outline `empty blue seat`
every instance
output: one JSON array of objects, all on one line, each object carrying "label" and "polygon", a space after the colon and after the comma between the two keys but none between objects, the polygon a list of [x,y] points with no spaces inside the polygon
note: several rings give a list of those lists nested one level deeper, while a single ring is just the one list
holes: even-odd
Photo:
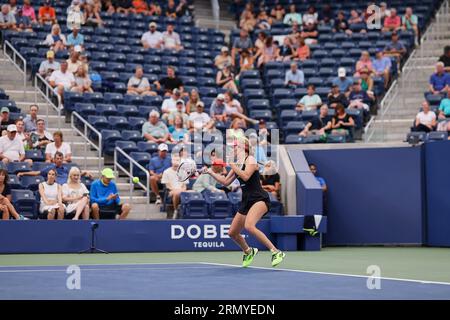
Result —
[{"label": "empty blue seat", "polygon": [[8,175],[9,181],[8,179],[8,184],[11,189],[22,189],[22,186],[20,181],[17,175],[10,174]]},{"label": "empty blue seat", "polygon": [[109,92],[104,94],[104,100],[106,103],[115,104],[121,104],[123,101],[123,95],[119,93],[111,93]]},{"label": "empty blue seat", "polygon": [[289,122],[298,120],[299,114],[295,109],[294,111],[295,105],[289,110],[282,110],[280,116],[281,126],[283,127]]},{"label": "empty blue seat", "polygon": [[158,144],[150,142],[145,141],[141,141],[137,143],[137,147],[139,151],[140,152],[144,152],[148,153],[153,154],[158,152]]},{"label": "empty blue seat", "polygon": [[270,211],[269,209],[268,215],[282,215],[283,213],[283,204],[271,193],[269,193],[270,200],[271,206]]},{"label": "empty blue seat", "polygon": [[34,162],[35,161],[41,162],[39,161],[45,161],[45,155],[44,155],[42,150],[26,150],[25,153],[25,157],[26,159],[30,159]]},{"label": "empty blue seat", "polygon": [[242,193],[240,192],[229,192],[228,195],[228,197],[232,207],[232,213],[238,212],[242,199]]},{"label": "empty blue seat", "polygon": [[443,141],[448,140],[448,132],[446,131],[435,131],[433,132],[429,132],[427,135],[426,140],[429,141]]},{"label": "empty blue seat", "polygon": [[183,218],[208,218],[208,207],[206,202],[202,194],[198,192],[182,192],[180,196],[181,208],[181,214]]},{"label": "empty blue seat", "polygon": [[140,105],[144,105],[145,103],[145,102],[142,96],[126,94],[124,96],[124,104],[131,105],[139,106]]},{"label": "empty blue seat", "polygon": [[22,178],[21,176],[20,182],[23,188],[23,189],[27,189],[33,191],[37,191],[39,187],[39,184],[47,180],[44,177],[40,176],[23,176]]},{"label": "empty blue seat", "polygon": [[282,111],[287,110],[294,110],[297,104],[297,100],[289,98],[287,99],[281,99],[277,105],[278,110],[282,112]]},{"label": "empty blue seat", "polygon": [[[131,141],[137,143],[143,141],[143,138],[141,132],[137,130],[123,130],[122,133],[122,137],[123,141]],[[137,149],[136,151],[138,151]],[[139,151],[141,151],[140,149]]]},{"label": "empty blue seat", "polygon": [[118,114],[118,112],[116,106],[113,104],[98,104],[96,105],[97,113],[98,115],[107,116],[114,116]]},{"label": "empty blue seat", "polygon": [[16,174],[20,172],[26,172],[31,171],[31,165],[27,162],[10,162],[9,164],[8,162],[7,169],[8,173]]},{"label": "empty blue seat", "polygon": [[272,112],[269,110],[254,110],[250,111],[250,117],[254,119],[262,119],[266,121],[270,121],[272,118]]},{"label": "empty blue seat", "polygon": [[131,152],[130,155],[131,159],[132,158],[141,165],[145,167],[146,167],[152,157],[152,156],[150,153],[146,152]]},{"label": "empty blue seat", "polygon": [[121,140],[121,135],[119,131],[117,130],[109,130],[105,129],[100,131],[102,136],[102,148],[104,153],[111,156],[114,154],[115,142],[119,140]]},{"label": "empty blue seat", "polygon": [[265,99],[253,99],[248,101],[247,108],[250,110],[266,110],[270,108],[270,105],[269,100]]},{"label": "empty blue seat", "polygon": [[96,113],[96,108],[94,104],[90,103],[76,103],[75,106],[75,111],[80,114],[83,118],[87,118],[88,115],[95,115]]},{"label": "empty blue seat", "polygon": [[111,129],[120,131],[130,129],[130,125],[127,118],[122,116],[109,116],[108,119],[109,124]]},{"label": "empty blue seat", "polygon": [[33,191],[29,190],[22,190],[13,189],[11,192],[12,198],[12,202],[17,211],[27,218],[36,219],[38,214],[36,198],[35,197]]},{"label": "empty blue seat", "polygon": [[117,111],[120,116],[128,117],[139,116],[140,114],[138,107],[130,105],[117,105]]},{"label": "empty blue seat", "polygon": [[128,117],[128,119],[129,125],[132,130],[136,130],[141,131],[143,124],[147,121],[146,118],[140,117]]},{"label": "empty blue seat", "polygon": [[226,194],[223,192],[216,192],[204,191],[203,195],[208,207],[209,214],[211,218],[224,218],[232,216],[232,205]]},{"label": "empty blue seat", "polygon": [[305,143],[305,137],[301,136],[297,134],[290,134],[284,139],[284,143],[287,144],[301,144]]},{"label": "empty blue seat", "polygon": [[291,134],[297,134],[303,130],[305,128],[306,124],[305,122],[301,121],[291,121],[287,123],[283,130],[284,134],[284,136],[287,136]]}]

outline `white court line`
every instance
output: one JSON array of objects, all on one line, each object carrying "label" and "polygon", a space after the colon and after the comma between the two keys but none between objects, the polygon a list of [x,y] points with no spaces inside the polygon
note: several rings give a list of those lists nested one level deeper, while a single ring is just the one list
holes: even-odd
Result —
[{"label": "white court line", "polygon": [[[247,268],[266,270],[277,271],[284,271],[302,273],[318,274],[325,275],[340,276],[349,277],[362,278],[366,279],[372,276],[367,275],[367,276],[362,275],[346,274],[326,272],[312,271],[305,270],[287,269],[275,267],[276,268],[262,267],[251,266]],[[389,280],[396,281],[409,282],[413,282],[423,284],[430,284],[445,285],[450,286],[450,282],[441,282],[424,280],[404,279],[400,278],[382,277],[372,277],[372,279]],[[224,266],[238,268],[243,268],[239,265],[226,264],[205,262],[197,262],[200,264],[206,264],[211,265]]]},{"label": "white court line", "polygon": [[[140,268],[142,267],[134,268],[85,268],[81,267],[81,272],[88,271],[120,271],[143,270],[169,270],[192,269],[212,269],[206,266],[203,267],[199,266],[191,267],[188,266],[184,267],[178,267],[156,268]],[[67,266],[62,266],[65,268],[55,269],[39,269],[5,270],[0,270],[0,274],[3,273],[25,273],[34,272],[32,273],[41,272],[66,272]]]},{"label": "white court line", "polygon": [[84,266],[124,266],[129,265],[127,266],[140,265],[169,265],[190,264],[196,264],[199,262],[170,262],[162,263],[164,262],[158,263],[136,262],[138,263],[114,263],[108,264],[110,263],[102,264],[79,264],[75,263],[56,265],[1,265],[0,268],[1,271],[1,268],[17,268],[34,267],[38,268],[49,267],[66,267],[71,265]]}]

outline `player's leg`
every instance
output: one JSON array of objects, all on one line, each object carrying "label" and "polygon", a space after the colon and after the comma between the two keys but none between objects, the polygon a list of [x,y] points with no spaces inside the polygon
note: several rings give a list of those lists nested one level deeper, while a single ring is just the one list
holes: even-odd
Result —
[{"label": "player's leg", "polygon": [[243,267],[248,267],[251,263],[258,252],[258,249],[249,247],[243,236],[242,237],[241,232],[244,228],[246,219],[246,216],[238,212],[235,216],[229,229],[228,234],[241,248],[244,252],[243,261]]},{"label": "player's leg", "polygon": [[277,249],[274,245],[263,232],[256,227],[257,222],[261,219],[268,210],[267,204],[263,201],[259,201],[253,204],[248,213],[245,222],[245,229],[270,250],[272,254],[272,266],[276,266],[282,261],[285,256],[283,252]]},{"label": "player's leg", "polygon": [[241,234],[241,232],[244,228],[246,219],[246,216],[238,212],[233,219],[230,228],[228,232],[228,234],[240,247],[245,253],[249,252],[250,248],[245,240]]}]

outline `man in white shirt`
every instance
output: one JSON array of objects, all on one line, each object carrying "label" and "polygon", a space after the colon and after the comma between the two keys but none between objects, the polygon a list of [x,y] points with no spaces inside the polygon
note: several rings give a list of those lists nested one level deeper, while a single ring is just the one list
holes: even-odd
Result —
[{"label": "man in white shirt", "polygon": [[164,184],[169,191],[169,196],[172,197],[173,206],[174,208],[173,219],[176,219],[178,215],[178,208],[180,201],[180,196],[181,192],[183,192],[187,190],[188,181],[180,182],[177,176],[177,170],[180,162],[179,158],[172,158],[172,166],[164,171],[161,179],[161,183]]},{"label": "man in white shirt", "polygon": [[422,102],[422,108],[423,110],[418,113],[416,117],[414,131],[422,131],[427,132],[434,131],[436,127],[436,115],[432,110],[431,112],[430,107],[427,101]]},{"label": "man in white shirt", "polygon": [[170,113],[176,111],[177,109],[176,105],[178,100],[180,100],[181,94],[180,90],[178,89],[173,89],[172,94],[170,98],[164,100],[161,107],[162,115],[162,119],[166,121],[167,120]]},{"label": "man in white shirt", "polygon": [[141,38],[141,42],[144,48],[148,49],[149,48],[161,48],[161,47],[163,43],[163,37],[162,33],[156,30],[157,29],[157,25],[154,21],[149,24],[149,31],[145,32],[142,36]]},{"label": "man in white shirt", "polygon": [[[23,143],[19,137],[17,137],[17,129],[16,125],[12,124],[7,127],[7,134],[0,138],[0,159],[4,164],[8,164],[10,162],[25,161],[25,152]],[[32,160],[28,159],[27,162],[32,163]]]},{"label": "man in white shirt", "polygon": [[63,154],[64,158],[64,163],[66,163],[71,162],[71,158],[72,154],[70,144],[66,142],[63,142],[63,133],[60,131],[56,131],[53,135],[53,139],[54,141],[46,145],[45,151],[46,161],[47,162],[52,162],[54,159],[56,152],[60,152]]},{"label": "man in white shirt", "polygon": [[285,75],[285,85],[288,87],[292,88],[296,88],[303,85],[304,83],[304,75],[303,71],[299,70],[296,62],[292,62],[291,65],[290,70],[287,71]]},{"label": "man in white shirt", "polygon": [[195,112],[191,112],[189,118],[189,127],[191,131],[205,131],[211,129],[214,125],[214,120],[212,120],[208,114],[204,112],[204,106],[203,102],[198,102],[196,106],[196,110]]},{"label": "man in white shirt", "polygon": [[51,75],[49,79],[50,85],[55,88],[55,93],[60,95],[62,102],[64,91],[69,91],[75,84],[75,79],[73,74],[68,71],[68,65],[66,61],[62,61],[60,65],[60,70],[55,70]]},{"label": "man in white shirt", "polygon": [[179,35],[174,30],[174,25],[172,24],[168,24],[167,27],[167,31],[163,33],[163,45],[165,49],[173,49],[178,51],[183,49]]}]

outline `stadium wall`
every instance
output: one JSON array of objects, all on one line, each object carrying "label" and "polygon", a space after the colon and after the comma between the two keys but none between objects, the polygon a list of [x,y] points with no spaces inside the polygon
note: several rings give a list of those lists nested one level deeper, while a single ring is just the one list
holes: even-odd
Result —
[{"label": "stadium wall", "polygon": [[[329,191],[327,195],[328,207],[328,224],[327,234],[324,240],[324,245],[361,245],[414,244],[419,245],[424,243],[423,224],[424,217],[422,157],[422,148],[402,147],[393,148],[370,148],[311,150],[289,150],[290,156],[298,175],[308,175],[298,169],[304,167],[304,158],[298,155],[302,151],[308,162],[317,164],[318,174],[326,180]],[[297,179],[297,193],[306,188],[298,184],[306,179]],[[300,201],[297,210],[302,213],[302,205]],[[317,206],[317,199],[313,205]]]},{"label": "stadium wall", "polygon": [[426,192],[427,206],[426,204],[427,223],[426,227],[427,233],[427,239],[426,243],[431,246],[450,246],[450,156],[450,142],[445,142],[438,141],[425,144],[425,162],[426,184]]}]

